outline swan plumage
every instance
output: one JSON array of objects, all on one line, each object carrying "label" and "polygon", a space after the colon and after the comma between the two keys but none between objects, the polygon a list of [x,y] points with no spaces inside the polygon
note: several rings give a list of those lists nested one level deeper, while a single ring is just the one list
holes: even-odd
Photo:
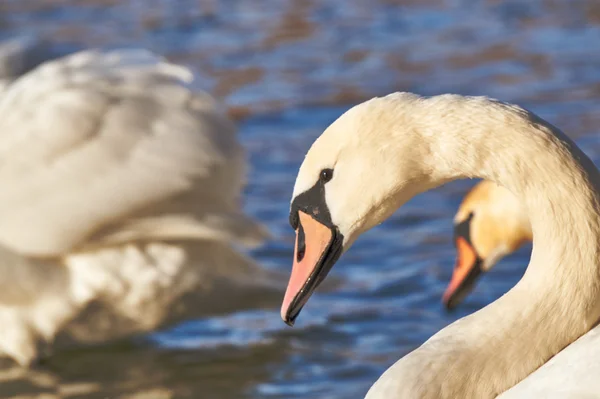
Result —
[{"label": "swan plumage", "polygon": [[[268,235],[266,229],[241,210],[241,195],[245,183],[246,159],[234,125],[209,95],[195,88],[192,70],[169,62],[146,50],[87,50],[44,63],[8,84],[0,96],[0,257],[0,325],[0,350],[26,366],[39,355],[39,348],[64,333],[78,341],[98,342],[132,333],[148,331],[194,310],[180,302],[185,297],[194,296],[220,278],[255,280],[260,273],[253,261],[238,251],[237,245],[258,246]],[[95,313],[93,320],[81,315]]]}]

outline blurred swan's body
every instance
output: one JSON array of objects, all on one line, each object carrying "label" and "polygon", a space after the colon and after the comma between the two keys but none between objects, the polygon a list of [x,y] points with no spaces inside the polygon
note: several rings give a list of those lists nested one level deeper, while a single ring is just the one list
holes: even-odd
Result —
[{"label": "blurred swan's body", "polygon": [[8,85],[0,97],[0,327],[0,351],[26,366],[38,356],[40,344],[51,343],[60,332],[65,341],[98,342],[152,329],[201,311],[203,294],[224,279],[245,282],[260,280],[260,271],[251,260],[236,251],[233,244],[257,245],[267,236],[265,229],[240,211],[241,193],[244,184],[246,159],[232,123],[222,114],[209,96],[188,87],[194,77],[189,70],[166,62],[141,49],[106,52],[86,51],[43,64]]},{"label": "blurred swan's body", "polygon": [[454,218],[454,238],[457,251],[457,258],[452,278],[443,296],[443,301],[447,308],[451,309],[458,305],[471,290],[482,273],[489,271],[504,257],[515,251],[527,242],[531,242],[533,238],[530,222],[524,208],[519,201],[509,190],[492,182],[484,180],[474,186],[464,198]]},{"label": "blurred swan's body", "polygon": [[600,318],[600,277],[598,273],[600,249],[600,173],[591,161],[564,133],[532,113],[517,106],[482,97],[443,95],[425,98],[411,93],[395,93],[382,98],[375,98],[353,107],[332,123],[312,145],[300,167],[293,191],[289,219],[297,235],[292,270],[280,314],[286,323],[293,324],[311,295],[339,258],[366,231],[382,222],[417,194],[459,178],[480,177],[506,187],[520,199],[530,220],[535,243],[530,262],[523,278],[506,294],[488,306],[447,326],[386,370],[366,394],[368,399],[418,398],[422,399],[493,398],[501,394],[503,398],[594,397],[600,392],[599,334],[594,328]]}]

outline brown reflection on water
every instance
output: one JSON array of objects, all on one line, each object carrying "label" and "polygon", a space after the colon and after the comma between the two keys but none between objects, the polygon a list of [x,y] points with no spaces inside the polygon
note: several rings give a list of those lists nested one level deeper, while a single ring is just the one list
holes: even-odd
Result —
[{"label": "brown reflection on water", "polygon": [[279,342],[242,348],[221,348],[217,351],[201,350],[160,350],[148,345],[125,343],[101,348],[63,352],[51,357],[36,369],[27,371],[5,364],[0,373],[0,394],[3,398],[36,399],[88,398],[93,399],[169,399],[176,398],[203,399],[238,398],[247,397],[255,385],[268,380],[270,371],[266,366],[281,362],[286,354],[285,343]]},{"label": "brown reflection on water", "polygon": [[[398,89],[411,89],[413,85],[439,83],[440,91],[461,89],[470,94],[494,94],[493,89],[511,88],[515,91],[527,84],[554,79],[569,62],[571,55],[558,58],[532,47],[524,47],[520,45],[541,29],[575,29],[600,23],[600,4],[594,0],[585,0],[575,3],[563,0],[538,0],[526,3],[506,0],[484,0],[467,7],[460,2],[399,0],[361,1],[341,4],[328,0],[293,1],[259,0],[252,6],[246,2],[205,1],[183,0],[176,6],[169,0],[84,0],[7,0],[0,3],[0,15],[11,15],[3,26],[18,30],[22,15],[66,15],[71,8],[80,10],[83,19],[65,17],[60,23],[44,26],[45,37],[51,42],[68,42],[83,46],[143,45],[165,54],[175,61],[189,64],[211,81],[210,92],[230,106],[233,117],[240,119],[256,113],[273,113],[291,106],[340,103],[346,104]],[[411,28],[416,15],[447,12],[451,22],[441,30],[425,19],[418,28]],[[390,33],[380,38],[372,38],[369,28],[385,17],[398,19],[390,23]],[[481,67],[498,69],[469,80],[468,70]],[[522,64],[525,70],[507,72],[500,67],[503,63]],[[536,92],[525,95],[510,95],[504,100],[517,101],[523,98],[536,98]],[[466,84],[444,89],[453,75]],[[489,40],[480,39],[490,29],[504,29]],[[338,69],[339,73],[321,75],[313,73],[329,67]],[[290,60],[285,52],[278,58],[278,52],[292,46],[295,50]],[[373,78],[387,80],[389,84],[372,85]],[[196,40],[206,34],[223,40]],[[239,99],[239,92],[256,93]],[[562,92],[569,96],[569,87],[560,87]],[[162,38],[174,33],[172,41]],[[347,37],[337,32],[353,32]],[[490,20],[490,24],[480,22],[481,18]]]},{"label": "brown reflection on water", "polygon": [[226,97],[230,94],[238,90],[242,87],[248,84],[255,83],[261,80],[265,73],[262,69],[255,67],[250,67],[246,68],[240,68],[232,70],[215,70],[208,72],[217,79],[217,83],[213,91],[214,95],[220,98]]},{"label": "brown reflection on water", "polygon": [[278,46],[284,45],[287,43],[298,41],[309,38],[315,31],[315,25],[309,21],[306,14],[312,6],[311,0],[301,1],[293,2],[290,8],[285,12],[272,30],[268,32],[267,36],[264,40],[263,44],[265,49],[271,49]]}]

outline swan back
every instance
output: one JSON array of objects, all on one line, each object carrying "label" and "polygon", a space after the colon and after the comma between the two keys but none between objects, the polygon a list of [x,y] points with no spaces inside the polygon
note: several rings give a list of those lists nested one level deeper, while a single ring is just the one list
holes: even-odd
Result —
[{"label": "swan back", "polygon": [[0,97],[0,321],[0,351],[23,365],[29,365],[39,354],[40,344],[52,344],[58,335],[60,342],[100,342],[146,331],[198,315],[215,306],[215,291],[226,292],[231,300],[231,291],[214,289],[219,282],[265,282],[265,273],[250,259],[237,251],[235,244],[258,244],[268,235],[263,227],[241,211],[241,196],[245,178],[245,153],[237,140],[235,127],[207,94],[194,89],[193,73],[144,50],[92,51],[78,53],[46,63],[12,82]]},{"label": "swan back", "polygon": [[90,245],[149,239],[233,239],[251,244],[259,242],[266,236],[263,228],[239,212],[239,203],[245,175],[245,154],[237,140],[235,128],[208,95],[192,90],[193,74],[189,69],[171,64],[147,51],[118,50],[114,51],[86,51],[45,63],[13,83],[0,99],[0,180],[4,188],[0,194],[0,242],[22,253],[37,256],[55,256]]}]

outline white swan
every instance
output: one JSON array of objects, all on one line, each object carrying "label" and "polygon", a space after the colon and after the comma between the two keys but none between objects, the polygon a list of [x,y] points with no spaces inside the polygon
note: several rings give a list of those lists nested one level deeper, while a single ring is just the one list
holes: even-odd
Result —
[{"label": "white swan", "polygon": [[489,271],[504,257],[515,251],[525,243],[533,240],[531,225],[524,209],[515,196],[508,190],[492,182],[483,180],[470,190],[464,198],[454,218],[454,237],[457,254],[456,263],[451,280],[443,296],[443,302],[448,309],[452,309],[458,305],[471,290],[482,273]]},{"label": "white swan", "polygon": [[96,342],[150,330],[194,312],[202,303],[184,302],[183,298],[202,298],[201,293],[224,278],[255,281],[258,271],[253,262],[233,249],[234,242],[255,246],[266,237],[266,230],[241,211],[240,204],[246,165],[244,152],[237,140],[235,128],[207,94],[191,90],[193,75],[188,69],[169,63],[144,50],[86,51],[45,63],[13,82],[0,97],[0,299],[0,351],[26,366],[38,357],[40,344],[51,343],[60,332],[66,340]]},{"label": "white swan", "polygon": [[[361,233],[382,222],[406,201],[419,193],[458,178],[480,177],[504,186],[519,197],[530,217],[534,239],[534,247],[529,266],[522,280],[505,295],[485,308],[448,326],[389,368],[369,390],[367,399],[398,398],[491,398],[514,386],[592,328],[600,316],[600,280],[598,273],[600,250],[600,175],[594,165],[572,141],[556,128],[522,108],[481,97],[441,96],[425,98],[409,93],[397,93],[381,98],[376,98],[352,108],[332,124],[313,144],[299,170],[291,202],[290,221],[297,234],[293,269],[281,310],[282,318],[291,325],[315,288],[324,278],[343,251],[347,250]],[[574,348],[580,356],[578,373],[597,363],[597,358],[589,359],[585,350]],[[559,368],[573,382],[586,379],[563,363]]]}]

